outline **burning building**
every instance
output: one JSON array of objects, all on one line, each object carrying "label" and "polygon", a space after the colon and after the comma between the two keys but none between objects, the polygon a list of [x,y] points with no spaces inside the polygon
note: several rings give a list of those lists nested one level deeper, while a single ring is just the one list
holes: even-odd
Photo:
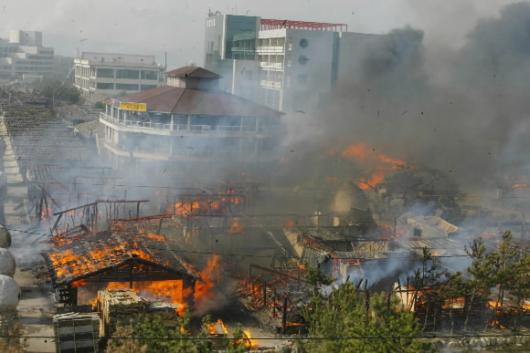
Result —
[{"label": "burning building", "polygon": [[190,264],[170,250],[163,235],[114,229],[95,234],[85,231],[70,231],[60,237],[56,237],[52,250],[44,254],[51,275],[52,283],[58,295],[58,302],[68,305],[87,304],[93,301],[97,290],[106,287],[114,288],[127,287],[152,296],[167,299],[178,305],[177,309],[182,309],[186,307],[185,288],[193,288],[199,274]]}]

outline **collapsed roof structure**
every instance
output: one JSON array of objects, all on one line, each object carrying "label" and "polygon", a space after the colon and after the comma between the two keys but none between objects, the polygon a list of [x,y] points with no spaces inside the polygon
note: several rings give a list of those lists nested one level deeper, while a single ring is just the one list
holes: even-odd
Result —
[{"label": "collapsed roof structure", "polygon": [[53,285],[60,293],[60,302],[76,305],[77,301],[77,288],[88,283],[103,284],[113,282],[129,282],[132,286],[132,282],[151,281],[182,280],[186,286],[192,285],[198,277],[197,272],[193,266],[170,250],[163,235],[150,233],[144,233],[131,229],[112,229],[95,234],[90,233],[85,227],[78,227],[60,235],[54,238],[54,248],[43,255],[49,268]]}]

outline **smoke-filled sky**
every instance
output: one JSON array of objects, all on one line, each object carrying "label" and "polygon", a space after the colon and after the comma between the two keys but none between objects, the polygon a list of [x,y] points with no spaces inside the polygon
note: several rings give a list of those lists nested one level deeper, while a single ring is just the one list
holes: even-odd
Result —
[{"label": "smoke-filled sky", "polygon": [[0,0],[0,32],[5,34],[10,29],[44,30],[46,44],[54,46],[58,54],[74,56],[78,50],[94,50],[154,54],[162,61],[163,52],[167,51],[170,66],[192,63],[203,64],[203,52],[204,21],[209,9],[229,13],[256,15],[263,17],[346,23],[351,31],[379,33],[384,33],[394,28],[408,25],[425,31],[425,44],[437,43],[437,47],[446,45],[452,47],[461,45],[465,36],[475,25],[479,18],[496,16],[500,7],[515,1],[506,0],[326,0],[181,0]]}]

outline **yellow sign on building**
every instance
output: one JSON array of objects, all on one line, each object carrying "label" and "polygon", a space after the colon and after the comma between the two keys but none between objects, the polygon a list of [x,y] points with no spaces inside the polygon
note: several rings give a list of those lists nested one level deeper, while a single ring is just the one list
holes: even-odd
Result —
[{"label": "yellow sign on building", "polygon": [[119,107],[120,110],[132,111],[141,112],[145,112],[147,111],[147,107],[146,103],[126,102],[120,102]]}]

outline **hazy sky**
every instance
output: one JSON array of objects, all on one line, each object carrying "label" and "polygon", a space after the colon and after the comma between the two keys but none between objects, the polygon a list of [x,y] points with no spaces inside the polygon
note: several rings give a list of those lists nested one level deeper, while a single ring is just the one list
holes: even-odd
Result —
[{"label": "hazy sky", "polygon": [[74,56],[77,50],[96,50],[135,53],[156,54],[161,61],[164,50],[168,52],[170,66],[192,62],[203,64],[204,21],[209,9],[230,13],[256,15],[267,18],[275,18],[346,23],[351,31],[382,33],[394,28],[408,25],[425,30],[427,44],[436,43],[455,47],[461,44],[465,35],[476,23],[479,18],[495,16],[503,5],[518,1],[497,0],[261,0],[98,0],[0,0],[0,32],[5,33],[12,28],[44,31],[45,44],[54,46],[58,54]]}]

